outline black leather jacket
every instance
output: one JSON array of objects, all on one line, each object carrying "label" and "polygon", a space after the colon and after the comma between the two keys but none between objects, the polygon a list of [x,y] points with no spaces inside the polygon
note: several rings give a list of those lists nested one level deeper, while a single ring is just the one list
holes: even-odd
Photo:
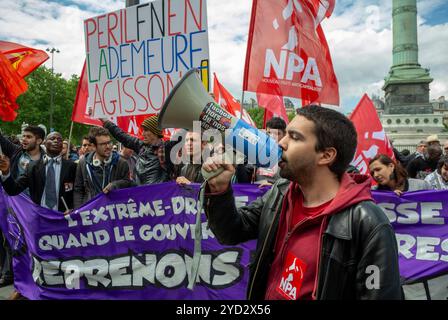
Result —
[{"label": "black leather jacket", "polygon": [[[395,234],[386,216],[380,208],[370,201],[363,201],[331,216],[327,227],[322,236],[322,242],[318,276],[317,300],[337,299],[402,299],[398,262],[398,252]],[[290,182],[280,178],[266,194],[245,207],[236,210],[232,189],[220,195],[206,195],[205,208],[210,228],[220,243],[228,245],[233,245],[253,239],[258,239],[255,256],[250,267],[250,278],[247,291],[247,298],[251,300],[259,300],[264,299],[269,271],[273,258],[274,246],[283,199],[288,189]],[[377,266],[379,271],[379,289],[373,288],[369,285],[372,280],[369,276],[374,272],[367,266]]]}]

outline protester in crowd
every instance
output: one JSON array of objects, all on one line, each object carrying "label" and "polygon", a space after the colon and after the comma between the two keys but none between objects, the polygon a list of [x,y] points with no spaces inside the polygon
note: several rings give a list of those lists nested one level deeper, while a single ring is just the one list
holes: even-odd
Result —
[{"label": "protester in crowd", "polygon": [[135,181],[135,166],[137,163],[137,158],[134,154],[134,150],[124,147],[122,147],[120,152],[120,156],[128,163],[129,169],[129,178],[133,181]]},{"label": "protester in crowd", "polygon": [[88,136],[84,136],[82,139],[81,145],[78,151],[78,154],[80,158],[87,153],[87,150],[90,145],[89,137]]},{"label": "protester in crowd", "polygon": [[439,160],[442,155],[442,151],[441,146],[436,144],[431,144],[433,145],[428,146],[427,151],[424,158],[419,157],[410,162],[407,167],[407,171],[410,178],[424,179],[428,175],[433,172],[436,168]]},{"label": "protester in crowd", "polygon": [[11,169],[12,167],[9,158],[3,157],[0,161],[0,169],[3,173],[1,181],[5,191],[10,195],[14,196],[20,193],[24,190],[29,187],[30,195],[33,202],[43,207],[57,211],[65,212],[69,209],[73,209],[73,189],[76,171],[76,164],[70,160],[63,159],[61,155],[63,141],[60,133],[56,132],[51,132],[46,138],[45,143],[47,154],[39,160],[28,166],[24,174],[20,175],[17,179],[13,178]]},{"label": "protester in crowd", "polygon": [[[203,167],[208,172],[223,167],[225,171],[207,182],[205,209],[211,230],[222,244],[233,245],[252,239],[258,239],[255,257],[252,263],[248,288],[248,299],[402,299],[398,264],[398,255],[396,238],[388,219],[382,210],[373,202],[370,190],[370,180],[366,175],[355,181],[345,172],[355,153],[357,141],[356,131],[350,120],[337,111],[317,106],[308,106],[297,111],[297,115],[287,127],[287,134],[279,143],[284,152],[280,164],[280,176],[287,179],[279,179],[266,194],[247,206],[236,209],[230,180],[235,171],[232,165],[222,164],[214,157],[207,160]],[[374,290],[368,286],[371,266],[376,266],[378,283]]]},{"label": "protester in crowd", "polygon": [[23,130],[21,142],[21,146],[16,145],[4,137],[0,133],[0,142],[2,153],[10,159],[11,166],[10,170],[11,174],[14,179],[18,178],[21,174],[25,173],[27,166],[41,159],[45,152],[40,146],[45,138],[45,134],[43,129],[37,126],[28,126]]},{"label": "protester in crowd", "polygon": [[407,158],[407,162],[406,166],[412,161],[417,158],[425,158],[426,151],[427,147],[426,141],[425,140],[421,140],[417,146],[416,149],[416,151]]},{"label": "protester in crowd", "polygon": [[[269,186],[273,184],[280,178],[278,165],[277,164],[270,168],[255,168],[256,170],[254,174],[254,183],[260,184],[260,186]],[[266,132],[278,143],[286,134],[286,122],[282,118],[278,117],[274,117],[267,121],[266,126]]]},{"label": "protester in crowd", "polygon": [[62,157],[69,158],[67,157],[66,156],[69,149],[68,146],[68,143],[69,145],[68,140],[63,140],[63,146],[61,152],[60,156],[61,155]]},{"label": "protester in crowd", "polygon": [[435,134],[427,137],[426,142],[427,146],[429,147],[433,145],[436,146],[441,147],[440,141],[437,134]]},{"label": "protester in crowd", "polygon": [[[73,144],[69,144],[68,140],[64,140],[63,143],[63,147],[61,152],[61,156],[66,159],[68,159],[74,161],[78,160],[79,158],[79,157],[76,151],[74,148]],[[67,157],[67,153],[69,153],[68,155]]]},{"label": "protester in crowd", "polygon": [[102,192],[107,193],[113,190],[133,186],[132,182],[130,179],[129,167],[126,160],[120,158],[119,154],[112,151],[112,142],[108,129],[100,128],[94,131],[94,135],[92,136],[96,151],[86,154],[79,162],[76,172],[76,177],[74,189],[74,207],[78,208],[93,197]]},{"label": "protester in crowd", "polygon": [[105,119],[99,119],[103,122],[103,126],[110,131],[111,135],[124,146],[131,149],[136,153],[137,161],[135,170],[136,174],[136,181],[138,185],[142,185],[166,182],[170,180],[170,176],[173,170],[173,166],[169,158],[170,150],[176,142],[164,142],[160,139],[163,137],[161,130],[158,127],[158,116],[154,115],[147,118],[141,124],[143,132],[143,141],[126,133],[113,123]]},{"label": "protester in crowd", "polygon": [[403,192],[423,190],[428,190],[432,189],[430,185],[426,181],[418,179],[408,178],[408,174],[401,164],[396,162],[386,155],[382,154],[379,154],[369,161],[369,168],[371,176],[378,184],[372,188],[377,190],[394,191],[399,197]]},{"label": "protester in crowd", "polygon": [[410,155],[410,151],[407,149],[403,149],[401,152],[401,154],[405,157],[409,157]]},{"label": "protester in crowd", "polygon": [[435,171],[427,176],[424,181],[426,181],[431,185],[432,189],[439,190],[448,190],[448,156],[444,154],[440,159],[437,165],[437,167]]},{"label": "protester in crowd", "polygon": [[201,170],[203,159],[203,152],[207,145],[207,141],[202,141],[200,133],[196,132],[187,132],[185,135],[185,143],[182,149],[182,156],[181,158],[183,163],[176,165],[174,169],[175,173],[176,183],[181,184],[188,184],[192,182],[198,183],[202,183],[204,179],[202,175]]},{"label": "protester in crowd", "polygon": [[[43,129],[37,126],[27,126],[23,131],[21,140],[19,145],[16,144],[2,135],[0,131],[0,144],[1,150],[0,155],[2,154],[10,159],[10,169],[9,171],[13,179],[17,179],[22,174],[24,174],[28,166],[41,159],[45,152],[40,146],[42,143],[45,136],[45,133]],[[12,254],[8,243],[0,230],[0,263],[1,270],[0,277],[0,287],[13,283]],[[23,192],[29,196],[29,191],[27,187]]]},{"label": "protester in crowd", "polygon": [[89,131],[89,135],[87,135],[83,137],[81,146],[78,151],[78,158],[79,159],[74,162],[78,164],[80,159],[81,159],[87,154],[95,151],[95,147],[94,143],[92,143],[93,138],[92,140],[91,136],[97,129],[102,127],[98,127],[94,126],[95,127],[91,127]]}]

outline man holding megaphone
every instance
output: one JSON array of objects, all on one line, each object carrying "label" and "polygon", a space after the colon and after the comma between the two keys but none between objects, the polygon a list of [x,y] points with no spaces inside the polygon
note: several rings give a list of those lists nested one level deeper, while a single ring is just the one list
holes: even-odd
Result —
[{"label": "man holding megaphone", "polygon": [[369,177],[360,175],[355,180],[345,172],[356,151],[357,135],[352,123],[341,113],[317,106],[310,106],[299,110],[298,114],[288,126],[286,135],[279,143],[283,152],[279,165],[281,177],[266,194],[246,207],[236,209],[230,182],[234,167],[230,164],[224,164],[217,158],[209,158],[203,166],[204,171],[211,172],[221,169],[222,173],[208,180],[205,203],[205,209],[211,229],[222,244],[233,245],[252,239],[258,240],[255,258],[250,268],[250,278],[247,295],[249,299],[285,299],[289,300],[308,299],[402,299],[396,238],[387,217],[371,198]]},{"label": "man holding megaphone", "polygon": [[[281,177],[264,196],[237,210],[230,182],[235,170],[230,157],[210,156],[202,166],[203,175],[206,180],[201,188],[200,201],[204,206],[210,227],[221,244],[233,245],[253,239],[258,239],[255,257],[251,265],[247,297],[251,299],[402,299],[396,238],[388,219],[382,210],[373,201],[370,190],[370,177],[357,175],[356,180],[345,172],[354,155],[357,143],[357,133],[351,121],[339,112],[318,106],[310,106],[298,110],[297,115],[287,127],[286,134],[278,144],[270,137],[229,114],[214,102],[204,88],[195,70],[190,70],[173,89],[165,102],[159,117],[159,128],[176,127],[192,130],[194,120],[204,130],[212,128],[223,134],[227,149],[230,145],[250,163],[260,167],[270,167],[278,163]],[[195,251],[188,288],[192,289],[196,280],[200,258],[200,214],[196,219]]]}]

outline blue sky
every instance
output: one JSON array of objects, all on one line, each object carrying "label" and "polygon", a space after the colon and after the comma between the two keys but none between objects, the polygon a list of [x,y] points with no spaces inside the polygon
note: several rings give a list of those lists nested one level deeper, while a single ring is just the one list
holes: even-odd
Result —
[{"label": "blue sky", "polygon": [[[392,61],[392,47],[391,16],[392,0],[336,0],[336,7],[333,15],[322,23],[330,48],[337,77],[340,85],[341,107],[343,112],[350,112],[364,93],[383,95],[381,88]],[[55,71],[68,78],[72,74],[79,74],[84,60],[84,40],[82,23],[84,19],[124,7],[125,0],[46,0],[0,0],[0,39],[12,41],[42,49],[53,46],[61,50],[54,58]],[[241,98],[241,91],[251,6],[252,0],[207,0],[211,71],[217,73],[219,79],[237,98]],[[431,98],[435,99],[442,95],[448,96],[448,0],[417,0],[419,27],[418,31],[420,51],[419,61],[422,66],[431,70],[431,76],[435,79],[431,85]],[[48,60],[47,67],[52,64]],[[246,97],[253,96],[246,93]]]}]

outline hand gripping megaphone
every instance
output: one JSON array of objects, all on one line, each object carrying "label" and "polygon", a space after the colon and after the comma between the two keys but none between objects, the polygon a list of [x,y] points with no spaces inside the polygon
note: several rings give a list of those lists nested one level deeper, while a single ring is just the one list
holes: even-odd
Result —
[{"label": "hand gripping megaphone", "polygon": [[[182,128],[192,131],[194,121],[201,121],[201,130],[216,129],[223,133],[226,147],[230,146],[234,148],[238,153],[243,154],[249,164],[254,164],[258,167],[271,167],[278,163],[281,158],[282,150],[274,139],[264,132],[253,127],[242,120],[235,117],[216,104],[204,87],[199,76],[199,69],[191,69],[183,76],[172,90],[163,105],[159,117],[159,121],[158,125],[160,129],[171,128]],[[218,174],[223,170],[219,170],[210,175],[203,171],[204,178],[208,179]]]}]

